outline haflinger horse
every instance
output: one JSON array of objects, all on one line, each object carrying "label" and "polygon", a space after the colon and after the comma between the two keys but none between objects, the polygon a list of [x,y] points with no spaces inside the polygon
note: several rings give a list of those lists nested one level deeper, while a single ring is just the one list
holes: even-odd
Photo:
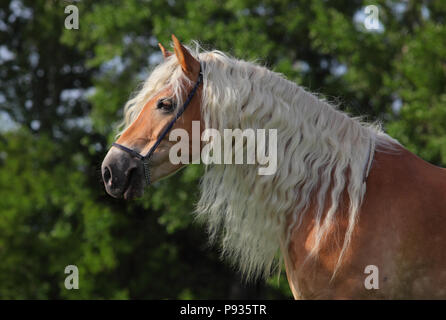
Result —
[{"label": "haflinger horse", "polygon": [[380,130],[378,125],[365,124],[349,116],[280,75],[254,63],[238,60],[218,51],[202,51],[197,44],[193,50],[184,46],[172,35],[174,52],[169,52],[160,45],[165,60],[153,70],[140,91],[125,105],[124,128],[103,161],[102,170],[106,191],[113,197],[129,199],[142,196],[146,185],[159,180],[184,167],[183,163],[174,164],[169,159],[169,151],[176,142],[168,139],[168,132],[177,128],[185,129],[192,141],[192,122],[199,121],[201,134],[206,127],[222,132],[226,128],[277,129],[277,171],[270,175],[258,175],[257,165],[232,164],[208,165],[200,183],[201,195],[195,214],[206,222],[210,238],[221,243],[223,256],[236,266],[246,279],[267,277],[278,271],[283,262],[291,290],[295,299],[446,299],[446,171],[422,160]]}]

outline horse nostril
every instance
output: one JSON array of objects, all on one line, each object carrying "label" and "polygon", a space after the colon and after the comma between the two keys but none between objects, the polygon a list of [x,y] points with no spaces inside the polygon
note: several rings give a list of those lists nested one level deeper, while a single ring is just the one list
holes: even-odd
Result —
[{"label": "horse nostril", "polygon": [[107,185],[111,183],[111,172],[107,166],[105,168],[104,166],[103,173],[103,179],[105,183],[106,185],[107,183]]}]

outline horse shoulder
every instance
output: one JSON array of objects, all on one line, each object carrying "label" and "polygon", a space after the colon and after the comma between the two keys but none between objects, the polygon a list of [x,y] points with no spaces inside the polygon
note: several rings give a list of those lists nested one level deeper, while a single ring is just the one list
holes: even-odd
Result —
[{"label": "horse shoulder", "polygon": [[[339,210],[336,228],[330,230],[318,256],[305,260],[310,250],[314,235],[314,222],[311,215],[307,215],[302,224],[293,234],[285,261],[288,278],[296,298],[396,298],[427,297],[445,297],[446,277],[446,258],[445,253],[446,237],[444,232],[446,225],[446,170],[431,165],[401,147],[397,152],[376,152],[371,172],[367,181],[367,190],[351,242],[336,277],[332,279],[333,274],[348,221],[346,211]],[[379,271],[379,290],[370,290],[365,287],[364,282],[367,275],[365,271],[367,266],[376,266]],[[435,285],[433,281],[439,281],[439,285]]]}]

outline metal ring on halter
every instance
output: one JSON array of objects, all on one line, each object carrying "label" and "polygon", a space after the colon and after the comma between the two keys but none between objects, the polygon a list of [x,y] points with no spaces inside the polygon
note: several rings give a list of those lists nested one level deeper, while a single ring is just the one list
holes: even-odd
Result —
[{"label": "metal ring on halter", "polygon": [[161,142],[185,110],[190,103],[198,88],[203,81],[203,77],[201,65],[200,66],[199,75],[198,79],[193,88],[189,93],[187,99],[179,110],[174,118],[169,124],[162,132],[154,144],[149,151],[145,156],[134,150],[117,143],[112,143],[112,146],[116,147],[128,153],[132,156],[139,159],[143,162],[144,173],[146,182],[148,187],[150,184],[150,162],[152,155]]}]

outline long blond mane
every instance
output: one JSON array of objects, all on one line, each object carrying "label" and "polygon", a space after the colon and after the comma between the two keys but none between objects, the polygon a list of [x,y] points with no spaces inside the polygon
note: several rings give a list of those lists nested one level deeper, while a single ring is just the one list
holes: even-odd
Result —
[{"label": "long blond mane", "polygon": [[[222,245],[222,255],[238,267],[246,279],[268,276],[275,270],[279,262],[280,248],[287,248],[293,228],[299,227],[312,198],[317,204],[314,218],[317,226],[316,244],[310,255],[316,255],[327,231],[335,223],[342,193],[347,191],[349,199],[349,223],[340,254],[338,264],[348,247],[366,189],[363,177],[371,147],[388,144],[391,138],[381,132],[378,126],[366,125],[344,113],[276,73],[254,63],[238,60],[218,51],[201,51],[197,45],[191,52],[202,64],[204,76],[202,102],[202,116],[206,128],[215,128],[223,134],[223,129],[277,129],[278,135],[277,147],[278,167],[275,174],[267,176],[258,175],[258,167],[254,165],[225,164],[208,166],[201,181],[201,196],[196,209],[198,218],[206,222],[211,240],[220,240]],[[132,123],[148,99],[167,85],[172,85],[177,100],[184,96],[182,85],[185,79],[174,54],[156,68],[135,97],[129,101],[125,107],[124,128]]]}]

